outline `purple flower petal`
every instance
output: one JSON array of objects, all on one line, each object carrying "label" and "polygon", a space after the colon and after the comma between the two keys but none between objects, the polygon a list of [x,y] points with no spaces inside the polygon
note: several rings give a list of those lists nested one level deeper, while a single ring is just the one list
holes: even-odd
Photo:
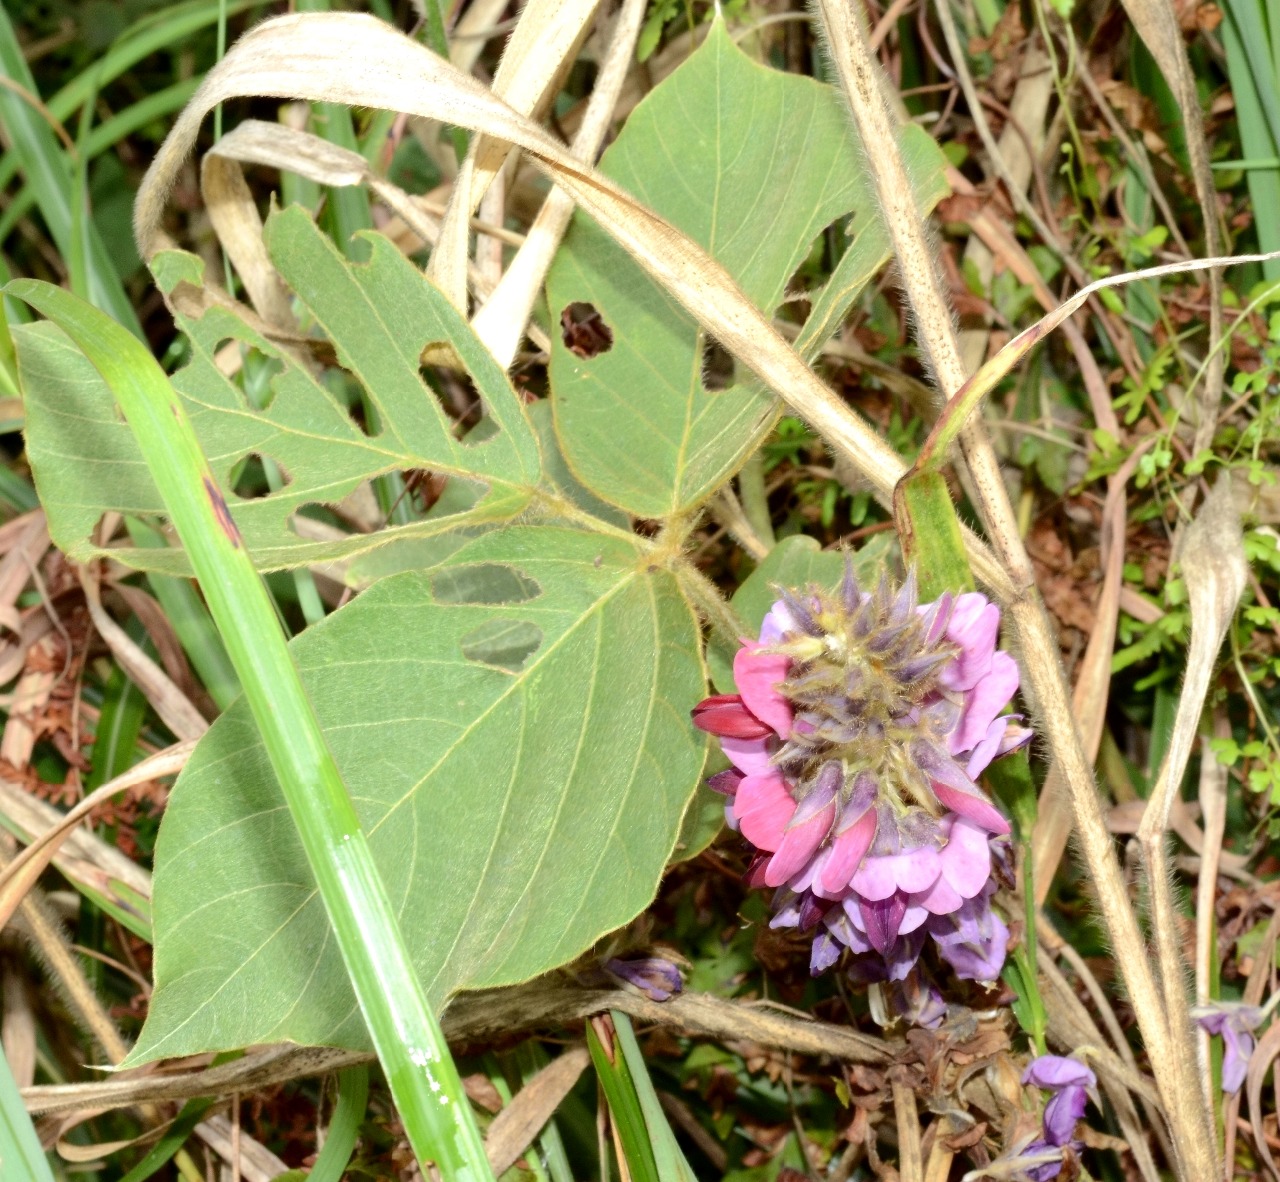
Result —
[{"label": "purple flower petal", "polygon": [[822,888],[831,893],[842,891],[849,885],[872,842],[876,832],[877,819],[874,811],[868,810],[846,831],[837,835],[831,845],[828,857],[819,874],[819,881]]},{"label": "purple flower petal", "polygon": [[893,858],[893,866],[898,886],[901,891],[908,893],[916,893],[928,890],[942,874],[942,865],[939,851],[932,846],[924,846],[902,853]]},{"label": "purple flower petal", "polygon": [[[982,740],[970,750],[965,767],[966,774],[972,779],[976,779],[999,754],[1005,734],[1014,715],[1002,715],[993,720]],[[1030,730],[1026,737],[1030,739]]]},{"label": "purple flower petal", "polygon": [[978,787],[951,758],[926,743],[919,742],[912,745],[912,755],[918,765],[930,776],[935,795],[945,807],[973,821],[994,835],[1005,835],[1011,831],[1009,822],[987,798]]},{"label": "purple flower petal", "polygon": [[663,1002],[682,991],[683,983],[678,967],[670,961],[659,957],[644,957],[627,960],[612,958],[604,966],[609,973],[637,988],[654,1001]]},{"label": "purple flower petal", "polygon": [[1000,619],[1000,609],[979,593],[971,592],[958,596],[946,628],[946,637],[962,649],[954,663],[943,672],[941,682],[945,689],[956,691],[969,691],[988,672],[994,652]]},{"label": "purple flower petal", "polygon": [[891,897],[878,901],[864,900],[861,905],[861,912],[868,940],[876,951],[887,956],[898,938],[901,922],[906,910],[906,900],[901,894],[896,892]]},{"label": "purple flower petal", "polygon": [[811,950],[810,971],[812,976],[817,977],[837,962],[843,950],[839,942],[833,937],[829,931],[822,931],[815,937]]},{"label": "purple flower petal", "polygon": [[1249,1063],[1255,1047],[1255,1040],[1250,1032],[1228,1025],[1223,1029],[1224,1051],[1222,1066],[1222,1086],[1225,1094],[1234,1094],[1242,1087],[1247,1077]]},{"label": "purple flower petal", "polygon": [[1224,1040],[1224,1052],[1222,1068],[1222,1085],[1224,1093],[1233,1094],[1243,1086],[1255,1044],[1253,1032],[1264,1019],[1265,1013],[1262,1008],[1232,1001],[1214,1001],[1191,1009],[1192,1016],[1205,1031],[1222,1036]]},{"label": "purple flower petal", "polygon": [[721,747],[724,754],[738,770],[748,775],[768,772],[772,767],[772,756],[777,746],[776,738],[771,737],[748,740],[725,737],[720,738]]},{"label": "purple flower petal", "polygon": [[894,856],[884,857],[871,856],[866,858],[861,866],[853,876],[850,883],[851,888],[865,899],[874,902],[889,898],[898,890],[898,884]]},{"label": "purple flower petal", "polygon": [[790,659],[784,655],[743,647],[734,657],[734,679],[746,707],[754,716],[784,739],[790,734],[793,715],[790,703],[776,688],[786,679],[790,666]]},{"label": "purple flower petal", "polygon": [[987,831],[964,817],[958,815],[950,823],[948,840],[939,855],[942,875],[962,898],[973,898],[983,889],[991,874],[991,859]]},{"label": "purple flower petal", "polygon": [[903,981],[915,966],[923,949],[927,931],[923,927],[906,935],[900,935],[891,952],[885,955],[885,961],[888,981]]},{"label": "purple flower petal", "polygon": [[1056,1089],[1072,1086],[1081,1087],[1092,1087],[1097,1085],[1096,1074],[1084,1064],[1074,1058],[1052,1055],[1042,1055],[1031,1061],[1021,1078],[1023,1084]]},{"label": "purple flower petal", "polygon": [[1067,1144],[1073,1139],[1076,1126],[1084,1113],[1088,1096],[1083,1086],[1069,1086],[1062,1089],[1048,1101],[1044,1111],[1044,1128],[1045,1138],[1051,1145],[1060,1146]]},{"label": "purple flower petal", "polygon": [[[1017,1176],[1031,1182],[1049,1182],[1061,1173],[1063,1163],[1060,1148],[1050,1145],[1045,1139],[1039,1139],[1030,1143],[1017,1156],[1031,1159],[1032,1164],[1023,1167]],[[1044,1157],[1049,1154],[1053,1154],[1053,1160],[1035,1162],[1034,1159]]]},{"label": "purple flower petal", "polygon": [[922,926],[930,917],[930,913],[926,908],[912,902],[910,896],[905,899],[906,907],[899,928],[899,936],[913,932]]},{"label": "purple flower petal", "polygon": [[743,778],[743,773],[735,768],[730,768],[716,774],[707,779],[706,784],[709,789],[720,794],[732,797],[736,793]]},{"label": "purple flower petal", "polygon": [[930,889],[921,895],[913,896],[912,901],[920,905],[934,915],[948,915],[954,912],[964,904],[965,900],[950,884],[943,874]]},{"label": "purple flower petal", "polygon": [[922,981],[919,974],[913,974],[903,981],[894,984],[889,991],[888,1000],[891,1010],[910,1023],[928,1029],[937,1029],[946,1018],[947,1007],[941,994],[933,984],[927,981]]},{"label": "purple flower petal", "polygon": [[788,632],[794,632],[799,630],[798,624],[784,600],[777,600],[763,618],[759,636],[760,643],[767,646],[776,644],[783,639]]},{"label": "purple flower petal", "polygon": [[989,670],[967,694],[960,723],[950,740],[950,748],[953,754],[968,751],[979,743],[986,734],[991,724],[1010,702],[1019,685],[1019,672],[1016,662],[1008,653],[1001,651],[994,654],[989,663]]}]

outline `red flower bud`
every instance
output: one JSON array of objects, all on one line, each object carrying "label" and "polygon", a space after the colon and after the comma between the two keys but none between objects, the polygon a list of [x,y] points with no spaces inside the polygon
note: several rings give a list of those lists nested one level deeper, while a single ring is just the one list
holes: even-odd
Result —
[{"label": "red flower bud", "polygon": [[761,739],[774,733],[769,726],[762,722],[747,710],[740,695],[709,696],[691,710],[693,724],[701,730],[717,736],[738,739]]}]

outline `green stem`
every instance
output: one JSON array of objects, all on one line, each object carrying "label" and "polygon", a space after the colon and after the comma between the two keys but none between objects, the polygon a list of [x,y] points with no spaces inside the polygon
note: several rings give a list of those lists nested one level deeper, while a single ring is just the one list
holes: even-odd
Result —
[{"label": "green stem", "polygon": [[303,846],[353,986],[411,1144],[422,1166],[433,1161],[448,1182],[491,1182],[493,1176],[475,1120],[440,1027],[425,998],[367,840],[289,652],[264,583],[252,563],[179,398],[146,347],[110,319],[73,296],[41,281],[17,280],[4,289],[61,325],[111,388],[138,443],[190,559],[216,625],[224,639]]}]

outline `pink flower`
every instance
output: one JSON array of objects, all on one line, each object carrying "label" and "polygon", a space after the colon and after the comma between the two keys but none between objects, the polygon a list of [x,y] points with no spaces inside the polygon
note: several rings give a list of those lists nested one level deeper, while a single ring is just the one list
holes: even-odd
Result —
[{"label": "pink flower", "polygon": [[932,604],[918,605],[913,575],[895,591],[883,577],[874,592],[860,590],[849,567],[837,593],[784,591],[765,617],[758,640],[744,640],[733,662],[738,694],[710,697],[693,710],[695,726],[717,736],[733,767],[710,782],[727,797],[726,817],[758,853],[747,876],[752,884],[779,888],[775,925],[815,930],[812,970],[824,971],[848,948],[859,976],[903,981],[930,938],[958,975],[989,981],[998,976],[1005,954],[1008,931],[992,910],[992,843],[1010,832],[1008,821],[975,780],[993,760],[1029,741],[1031,732],[1004,711],[1019,686],[1017,665],[997,644],[1000,610],[981,594],[944,595]]}]

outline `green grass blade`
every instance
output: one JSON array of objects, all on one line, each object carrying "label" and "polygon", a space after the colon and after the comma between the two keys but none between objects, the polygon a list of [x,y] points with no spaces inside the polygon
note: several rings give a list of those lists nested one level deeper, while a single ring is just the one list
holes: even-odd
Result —
[{"label": "green grass blade", "polygon": [[[1280,142],[1275,139],[1264,113],[1252,69],[1238,25],[1232,15],[1222,24],[1222,36],[1227,59],[1228,75],[1236,105],[1243,155],[1252,166],[1246,174],[1259,248],[1263,252],[1280,251],[1280,166],[1271,166],[1266,162],[1280,154]],[[1271,260],[1262,264],[1263,275],[1269,281],[1280,279],[1280,260]],[[1268,85],[1276,85],[1273,78]]]},{"label": "green grass blade", "polygon": [[[7,88],[0,88],[0,120],[5,126],[12,156],[25,175],[58,250],[69,260],[73,257],[73,179],[71,166],[50,125],[22,96]],[[138,336],[142,336],[140,324],[96,229],[90,224],[85,227],[86,287],[92,302]],[[38,93],[7,12],[0,8],[0,73],[34,97]]]},{"label": "green grass blade", "polygon": [[5,290],[32,305],[66,331],[111,388],[138,442],[195,570],[215,623],[224,639],[288,805],[411,1144],[421,1163],[433,1161],[451,1182],[481,1182],[492,1179],[480,1135],[437,1019],[428,1007],[367,840],[290,655],[262,579],[249,558],[179,398],[151,354],[124,330],[73,296],[41,281],[17,280]]},{"label": "green grass blade", "polygon": [[[183,80],[143,98],[105,120],[90,131],[87,141],[86,158],[93,159],[155,120],[166,117],[184,106],[199,85],[201,77]],[[0,219],[0,241],[4,241],[22,216],[26,215],[35,203],[35,193],[29,186],[25,186],[16,193]],[[16,170],[15,158],[10,154],[0,158],[0,186],[6,183],[5,172],[11,177]]]},{"label": "green grass blade", "polygon": [[310,1182],[341,1182],[355,1148],[360,1127],[366,1115],[369,1086],[367,1065],[360,1065],[338,1072],[338,1101],[326,1135],[324,1146],[308,1176]]},{"label": "green grass blade", "polygon": [[612,1012],[617,1036],[617,1044],[625,1058],[646,1125],[659,1176],[665,1182],[697,1182],[696,1176],[679,1146],[655,1091],[629,1017],[619,1012]]},{"label": "green grass blade", "polygon": [[1276,89],[1277,80],[1268,49],[1269,43],[1260,0],[1227,0],[1228,24],[1234,25],[1254,84],[1255,93],[1273,141],[1280,146],[1280,96]]},{"label": "green grass blade", "polygon": [[[644,1114],[626,1058],[616,1037],[611,1057],[591,1022],[586,1027],[588,1046],[610,1113],[632,1182],[666,1182],[659,1173]],[[612,1013],[615,1029],[619,1014]]]},{"label": "green grass blade", "polygon": [[206,1097],[187,1101],[183,1106],[177,1117],[148,1153],[122,1178],[119,1182],[146,1182],[168,1163],[183,1146],[214,1101]]},{"label": "green grass blade", "polygon": [[22,1102],[18,1088],[4,1054],[0,1050],[0,1177],[25,1182],[54,1182],[53,1174],[37,1137],[31,1120]]},{"label": "green grass blade", "polygon": [[[148,581],[186,653],[196,674],[219,709],[226,709],[240,693],[240,684],[230,658],[205,605],[189,580],[169,576],[149,575]],[[126,518],[126,527],[135,546],[161,549],[166,543],[160,534],[134,519]]]}]

